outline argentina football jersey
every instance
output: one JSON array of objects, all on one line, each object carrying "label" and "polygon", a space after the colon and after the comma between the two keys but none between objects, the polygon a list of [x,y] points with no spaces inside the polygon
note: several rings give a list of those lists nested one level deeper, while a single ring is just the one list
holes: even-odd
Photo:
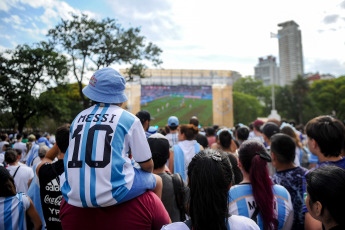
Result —
[{"label": "argentina football jersey", "polygon": [[[254,198],[251,185],[249,184],[241,184],[231,187],[229,194],[229,213],[232,215],[237,215],[244,216],[248,217],[252,219],[259,225],[260,229],[264,229],[263,226],[263,222],[260,213],[256,215],[255,212],[256,208],[256,204]],[[282,229],[286,222],[293,222],[293,209],[290,195],[287,190],[283,187],[279,185],[273,185],[274,205],[274,212],[278,221],[278,229]]]},{"label": "argentina football jersey", "polygon": [[71,126],[70,133],[70,142],[64,160],[66,182],[62,186],[61,190],[65,200],[70,204],[79,207],[104,207],[116,204],[126,196],[132,187],[135,173],[128,155],[130,149],[133,157],[136,162],[144,162],[151,159],[151,153],[140,121],[132,114],[115,105],[99,103],[83,111],[76,117]]}]

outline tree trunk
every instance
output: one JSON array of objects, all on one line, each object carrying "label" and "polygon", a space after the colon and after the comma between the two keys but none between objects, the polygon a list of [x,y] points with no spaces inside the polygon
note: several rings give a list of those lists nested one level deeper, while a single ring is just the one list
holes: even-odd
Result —
[{"label": "tree trunk", "polygon": [[88,106],[88,102],[84,95],[82,91],[83,87],[82,82],[78,81],[79,90],[80,98],[81,98],[83,103],[83,107],[84,109],[88,108],[89,104]]},{"label": "tree trunk", "polygon": [[23,118],[17,118],[18,125],[18,129],[19,133],[22,133],[23,131],[24,125],[25,127],[26,120]]}]

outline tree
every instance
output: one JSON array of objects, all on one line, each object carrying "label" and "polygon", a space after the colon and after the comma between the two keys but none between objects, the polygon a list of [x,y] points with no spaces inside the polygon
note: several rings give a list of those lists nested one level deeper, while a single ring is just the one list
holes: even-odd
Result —
[{"label": "tree", "polygon": [[256,119],[262,114],[263,106],[256,97],[242,93],[234,91],[233,94],[234,114],[234,118],[235,124],[239,123],[248,124]]},{"label": "tree", "polygon": [[345,76],[340,77],[335,79],[315,81],[312,85],[310,91],[311,95],[315,102],[316,106],[321,112],[323,114],[334,114],[340,119],[345,120]]},{"label": "tree", "polygon": [[302,124],[303,122],[303,118],[304,104],[306,104],[310,105],[309,101],[307,96],[309,91],[309,86],[308,79],[303,77],[300,75],[298,75],[296,79],[292,82],[292,88],[291,88],[293,96],[295,97],[296,106],[297,108],[298,118],[298,122]]},{"label": "tree", "polygon": [[9,50],[4,53],[0,53],[1,66],[0,67],[0,106],[3,111],[9,110],[13,115],[18,124],[18,129],[21,133],[23,129],[28,119],[29,119],[38,113],[38,109],[41,103],[38,96],[39,88],[47,87],[47,88],[62,81],[68,71],[67,61],[66,57],[55,52],[52,46],[45,42],[40,42],[31,47],[28,45],[19,45],[13,50]]},{"label": "tree", "polygon": [[88,102],[85,98],[82,92],[82,83],[84,79],[84,75],[86,71],[107,67],[113,64],[129,64],[130,68],[126,69],[129,77],[125,80],[132,80],[134,75],[144,76],[144,70],[146,66],[142,61],[146,60],[152,62],[155,67],[163,62],[158,58],[162,50],[151,42],[146,45],[145,37],[140,35],[140,28],[134,28],[124,29],[113,19],[106,18],[99,22],[93,19],[88,18],[84,13],[82,16],[72,15],[73,20],[65,20],[61,19],[61,23],[57,25],[54,29],[49,30],[48,35],[52,40],[54,44],[58,46],[71,57],[70,63],[72,67],[73,74],[78,83],[80,96],[83,102],[84,108],[88,106]]}]

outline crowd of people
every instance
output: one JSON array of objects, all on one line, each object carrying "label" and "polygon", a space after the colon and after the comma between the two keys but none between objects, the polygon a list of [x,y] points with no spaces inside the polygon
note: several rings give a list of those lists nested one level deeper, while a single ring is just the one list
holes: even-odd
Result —
[{"label": "crowd of people", "polygon": [[345,127],[342,122],[331,116],[319,116],[309,121],[305,127],[296,127],[294,123],[272,119],[254,121],[249,125],[238,124],[233,127],[200,127],[198,117],[192,116],[188,124],[180,124],[178,116],[168,116],[166,126],[159,129],[150,129],[151,117],[149,111],[140,111],[135,115],[121,108],[127,98],[125,92],[125,79],[113,68],[104,68],[95,72],[87,86],[83,90],[84,95],[94,102],[93,106],[79,113],[71,123],[62,125],[53,135],[9,133],[2,132],[0,136],[0,229],[182,229],[318,229],[345,229],[345,222],[341,208],[345,203],[345,160],[344,155]]}]

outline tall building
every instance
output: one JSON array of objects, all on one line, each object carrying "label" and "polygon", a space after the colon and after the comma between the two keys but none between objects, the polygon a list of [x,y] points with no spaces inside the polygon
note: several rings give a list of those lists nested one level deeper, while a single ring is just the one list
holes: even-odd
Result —
[{"label": "tall building", "polygon": [[283,27],[278,31],[279,51],[280,73],[280,85],[283,86],[287,84],[291,84],[292,81],[297,78],[297,75],[303,75],[303,58],[301,36],[301,32],[299,29],[299,25],[293,21],[288,21],[283,23],[278,24],[279,27]]},{"label": "tall building", "polygon": [[255,78],[258,80],[262,80],[264,86],[272,85],[272,84],[276,85],[280,85],[279,78],[279,67],[277,67],[276,58],[272,56],[267,56],[267,58],[263,58],[261,57],[259,58],[259,62],[255,68]]}]

